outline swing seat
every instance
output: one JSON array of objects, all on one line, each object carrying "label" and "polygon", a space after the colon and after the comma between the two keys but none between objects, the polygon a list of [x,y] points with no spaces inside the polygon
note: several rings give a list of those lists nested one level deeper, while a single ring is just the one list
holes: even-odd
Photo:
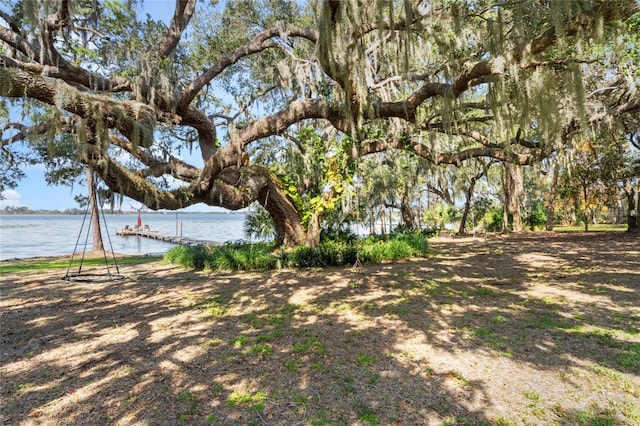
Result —
[{"label": "swing seat", "polygon": [[363,266],[359,258],[358,257],[353,265],[352,264],[351,270],[352,272],[361,273],[363,268]]}]

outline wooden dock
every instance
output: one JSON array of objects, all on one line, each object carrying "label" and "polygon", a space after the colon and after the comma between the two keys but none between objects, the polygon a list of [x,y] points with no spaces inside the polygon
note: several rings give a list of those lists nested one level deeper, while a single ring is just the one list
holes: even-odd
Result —
[{"label": "wooden dock", "polygon": [[170,243],[180,245],[221,245],[221,243],[207,240],[197,239],[187,237],[162,234],[157,231],[145,229],[126,228],[124,229],[116,230],[116,235],[126,237],[131,236],[135,236],[147,238]]}]

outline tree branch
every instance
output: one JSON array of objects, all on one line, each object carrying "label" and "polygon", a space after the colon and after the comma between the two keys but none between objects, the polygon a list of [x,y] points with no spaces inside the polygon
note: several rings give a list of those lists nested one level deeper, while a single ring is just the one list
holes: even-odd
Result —
[{"label": "tree branch", "polygon": [[[480,61],[467,65],[466,69],[461,72],[451,84],[439,83],[427,83],[415,91],[404,101],[380,106],[380,117],[387,117],[391,116],[404,118],[411,122],[415,121],[415,109],[428,99],[434,96],[457,98],[471,87],[486,82],[489,77],[504,74],[507,64],[521,62],[525,54],[531,56],[541,53],[556,42],[557,36],[555,28],[551,27],[543,31],[539,35],[504,54],[490,59]],[[577,34],[581,27],[592,25],[600,15],[606,20],[614,19],[615,8],[609,9],[610,5],[602,4],[588,15],[593,19],[586,24],[581,25],[575,24],[565,27],[565,36],[571,36]],[[640,8],[633,0],[623,0],[628,7],[620,12],[623,18],[630,16]],[[533,67],[541,63],[532,62]]]},{"label": "tree branch", "polygon": [[305,119],[320,118],[324,118],[339,124],[342,117],[338,110],[330,107],[328,103],[315,99],[303,99],[292,102],[283,109],[275,114],[261,118],[250,123],[238,132],[238,139],[239,146],[242,150],[250,143],[254,141],[271,135],[280,134],[290,126]]},{"label": "tree branch", "polygon": [[107,97],[95,95],[77,90],[44,77],[13,68],[6,68],[6,63],[4,57],[0,57],[0,65],[5,67],[0,69],[0,81],[11,82],[7,84],[0,84],[0,96],[9,97],[28,97],[62,109],[86,119],[94,119],[100,116],[104,121],[105,127],[116,129],[130,140],[147,148],[153,143],[153,129],[155,125],[155,113],[151,108],[144,104],[132,101],[117,101]]},{"label": "tree branch", "polygon": [[294,29],[283,31],[276,28],[271,28],[260,33],[250,42],[244,46],[239,47],[224,55],[212,66],[206,71],[195,79],[191,83],[185,90],[178,101],[178,110],[181,111],[185,109],[202,89],[207,84],[227,68],[243,58],[262,51],[275,46],[266,42],[270,39],[277,36],[284,37],[301,37],[315,43],[318,38],[318,33],[310,29]]},{"label": "tree branch", "polygon": [[71,16],[69,10],[69,0],[61,0],[57,11],[40,22],[41,49],[40,62],[43,64],[57,64],[66,65],[66,60],[60,56],[54,44],[54,33],[69,25]]},{"label": "tree branch", "polygon": [[158,47],[158,57],[167,57],[175,48],[179,42],[183,32],[189,23],[195,10],[196,0],[176,0],[176,8],[169,27],[164,37]]},{"label": "tree branch", "polygon": [[[8,123],[0,130],[0,134],[10,130],[17,130],[19,132],[5,139],[0,140],[0,146],[4,147],[17,142],[23,141],[38,135],[44,135],[54,124],[50,121],[46,121],[33,126],[27,126],[21,123]],[[73,129],[74,119],[70,117],[60,117],[59,125],[62,130],[70,133]]]},{"label": "tree branch", "polygon": [[358,150],[358,156],[362,156],[393,149],[402,150],[408,150],[425,159],[435,164],[449,164],[460,165],[467,160],[474,158],[478,158],[485,157],[520,165],[530,165],[535,163],[540,158],[530,154],[520,154],[506,150],[502,147],[492,146],[475,147],[453,152],[435,152],[425,145],[420,143],[408,143],[398,138],[374,141],[361,145]]},{"label": "tree branch", "polygon": [[62,64],[62,67],[32,63],[26,63],[4,56],[0,55],[0,65],[9,68],[17,68],[28,72],[34,74],[60,79],[81,90],[88,89],[98,91],[115,93],[119,92],[132,91],[131,83],[129,79],[123,77],[105,78],[99,75],[91,73],[79,67],[72,66],[69,64]]},{"label": "tree branch", "polygon": [[30,59],[40,58],[40,48],[31,44],[14,30],[10,30],[4,26],[0,26],[0,39],[8,45],[17,51],[20,52]]},{"label": "tree branch", "polygon": [[113,137],[110,140],[113,145],[120,147],[149,167],[145,170],[138,172],[139,177],[147,177],[151,176],[158,177],[168,174],[175,178],[189,183],[195,181],[200,173],[199,169],[171,155],[167,161],[160,161],[148,152],[133,144],[130,141],[119,138]]}]

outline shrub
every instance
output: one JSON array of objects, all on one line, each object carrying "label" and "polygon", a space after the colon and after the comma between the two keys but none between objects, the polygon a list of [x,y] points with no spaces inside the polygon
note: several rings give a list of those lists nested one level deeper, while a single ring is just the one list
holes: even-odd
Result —
[{"label": "shrub", "polygon": [[357,255],[357,248],[355,244],[341,241],[335,241],[327,240],[314,247],[298,247],[291,252],[287,257],[288,261],[286,262],[289,266],[296,267],[316,267],[339,266],[356,263]]},{"label": "shrub", "polygon": [[358,258],[362,263],[379,263],[386,260],[395,261],[411,257],[426,255],[428,248],[428,233],[420,231],[383,236],[369,237],[359,240],[342,239],[334,240],[325,239],[315,248],[299,246],[289,253],[283,252],[274,253],[272,244],[265,243],[233,243],[218,247],[192,246],[180,246],[170,249],[165,256],[165,260],[192,269],[206,269],[215,271],[258,270],[274,269],[281,266],[298,267],[321,267],[353,265]]},{"label": "shrub", "polygon": [[492,209],[486,213],[483,219],[485,223],[485,229],[490,232],[501,232],[503,228],[503,215],[504,209],[500,206],[499,206]]},{"label": "shrub", "polygon": [[428,250],[428,232],[414,231],[413,232],[403,233],[379,237],[369,237],[363,240],[360,252],[360,260],[364,263],[379,263],[385,260],[390,260],[394,261],[415,256],[423,256],[427,254]]},{"label": "shrub", "polygon": [[209,256],[209,251],[206,246],[198,245],[196,246],[178,246],[171,249],[165,254],[164,259],[171,263],[178,264],[186,268],[193,269],[203,269]]},{"label": "shrub", "polygon": [[276,259],[271,255],[272,245],[264,243],[248,244],[250,243],[234,243],[232,244],[227,244],[214,250],[211,257],[205,262],[206,269],[219,271],[220,270],[234,271],[239,270],[256,270],[275,269]]},{"label": "shrub", "polygon": [[546,224],[547,215],[546,208],[541,201],[534,200],[529,202],[525,209],[524,222],[528,225],[530,230],[533,231],[538,227],[540,227]]},{"label": "shrub", "polygon": [[267,211],[261,206],[253,203],[246,217],[244,224],[244,232],[246,237],[250,239],[254,238],[260,241],[273,241],[276,236],[276,228],[275,223]]}]

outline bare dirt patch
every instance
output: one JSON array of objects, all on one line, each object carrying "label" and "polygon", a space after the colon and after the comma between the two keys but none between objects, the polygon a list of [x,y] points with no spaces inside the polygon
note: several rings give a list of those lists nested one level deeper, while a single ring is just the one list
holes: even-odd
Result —
[{"label": "bare dirt patch", "polygon": [[503,424],[637,424],[640,420],[640,248],[638,236],[616,233],[585,234],[531,234],[431,241],[431,258],[365,267],[360,271],[337,269],[218,274],[188,271],[158,262],[120,268],[127,279],[109,283],[76,283],[63,281],[60,269],[4,275],[1,280],[1,425],[80,425],[265,424],[269,425],[320,424]]}]

